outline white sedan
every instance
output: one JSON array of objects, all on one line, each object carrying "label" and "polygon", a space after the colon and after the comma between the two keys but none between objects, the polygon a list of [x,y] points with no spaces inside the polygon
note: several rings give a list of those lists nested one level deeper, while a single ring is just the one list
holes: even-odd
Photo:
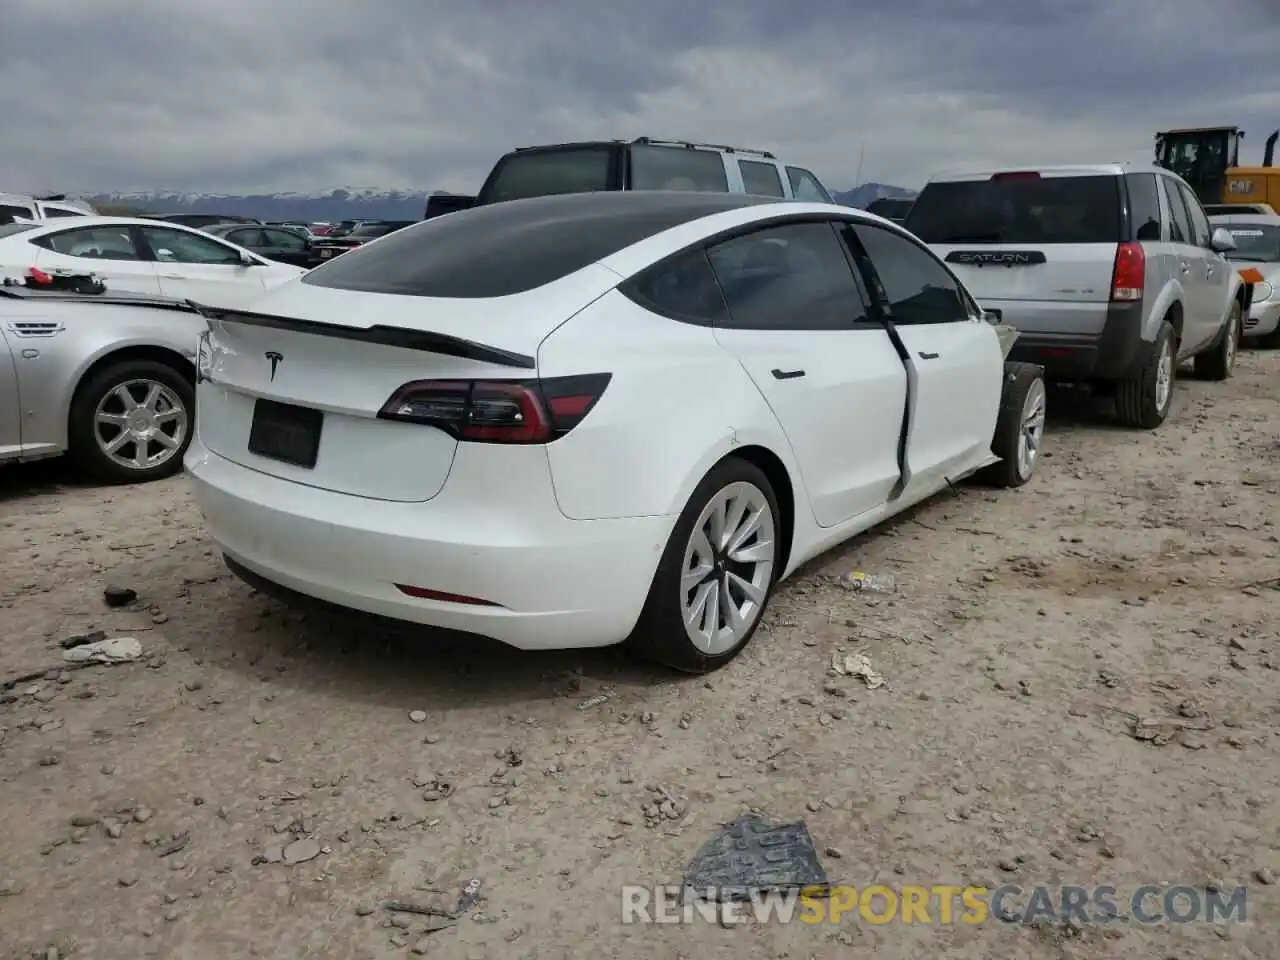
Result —
[{"label": "white sedan", "polygon": [[208,530],[236,574],[267,591],[498,639],[519,649],[600,646],[628,640],[646,656],[692,673],[713,669],[737,655],[756,629],[775,585],[810,558],[981,469],[1008,487],[1027,482],[1037,462],[1046,405],[1040,367],[1006,363],[1002,337],[941,261],[911,235],[880,218],[841,206],[716,194],[616,192],[557,196],[495,204],[424,222],[351,252],[241,311],[202,308],[210,327],[198,352],[197,435],[185,459]]},{"label": "white sedan", "polygon": [[32,266],[48,273],[97,274],[113,292],[130,292],[182,300],[187,298],[224,306],[242,306],[261,296],[265,291],[306,273],[302,268],[269,261],[245,249],[188,227],[138,218],[82,217],[0,225],[0,274],[26,276]]}]

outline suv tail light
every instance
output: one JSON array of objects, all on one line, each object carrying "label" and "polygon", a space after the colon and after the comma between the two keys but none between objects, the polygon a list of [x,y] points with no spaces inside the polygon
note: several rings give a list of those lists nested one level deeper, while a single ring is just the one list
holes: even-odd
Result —
[{"label": "suv tail light", "polygon": [[1141,244],[1136,242],[1126,242],[1118,245],[1114,262],[1111,300],[1117,302],[1131,302],[1141,300],[1144,294],[1145,278],[1145,255]]},{"label": "suv tail light", "polygon": [[584,375],[521,381],[487,380],[434,380],[414,381],[401,386],[379,412],[378,418],[404,421],[434,426],[461,440],[479,442],[525,444],[547,443],[567,433],[585,418],[603,393],[611,378],[610,374]]}]

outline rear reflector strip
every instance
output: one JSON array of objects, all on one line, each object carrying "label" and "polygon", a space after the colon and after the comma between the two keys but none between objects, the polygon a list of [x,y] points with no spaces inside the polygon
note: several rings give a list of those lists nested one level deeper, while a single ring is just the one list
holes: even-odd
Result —
[{"label": "rear reflector strip", "polygon": [[500,607],[501,605],[487,600],[409,585],[395,584],[396,588],[406,595],[416,598],[433,600],[450,603],[477,606]]}]

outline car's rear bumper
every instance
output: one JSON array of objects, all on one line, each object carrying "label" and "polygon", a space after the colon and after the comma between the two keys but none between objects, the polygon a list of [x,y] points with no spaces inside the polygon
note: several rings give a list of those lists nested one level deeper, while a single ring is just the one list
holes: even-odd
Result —
[{"label": "car's rear bumper", "polygon": [[1252,305],[1249,315],[1245,320],[1244,329],[1244,337],[1261,337],[1274,332],[1280,325],[1280,300],[1269,300],[1264,302]]},{"label": "car's rear bumper", "polygon": [[[1008,359],[1039,364],[1044,367],[1046,379],[1062,381],[1105,380],[1123,380],[1135,375],[1143,359],[1142,320],[1142,303],[1113,303],[1107,305],[1105,322],[1100,332],[1086,333],[1068,331],[1020,331]],[[1005,322],[1018,328],[1018,311],[1006,309],[1001,311]],[[1004,306],[994,301],[991,305],[998,308]]]},{"label": "car's rear bumper", "polygon": [[[675,517],[654,517],[588,521],[567,520],[557,508],[547,468],[510,479],[510,493],[499,502],[473,493],[494,488],[478,476],[483,456],[469,459],[461,448],[445,490],[425,504],[380,501],[312,488],[242,467],[203,448],[196,439],[185,460],[209,534],[227,558],[260,580],[327,603],[385,617],[490,637],[521,649],[605,646],[623,640],[635,626]],[[487,604],[407,596],[397,584],[483,601]]]}]

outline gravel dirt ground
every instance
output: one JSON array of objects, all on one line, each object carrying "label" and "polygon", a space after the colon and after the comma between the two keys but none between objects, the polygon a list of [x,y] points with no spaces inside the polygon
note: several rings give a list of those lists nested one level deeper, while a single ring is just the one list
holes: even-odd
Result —
[{"label": "gravel dirt ground", "polygon": [[[132,489],[82,486],[59,463],[12,467],[0,476],[0,681],[36,674],[0,691],[0,952],[11,957],[364,958],[754,957],[1001,958],[1273,958],[1280,955],[1278,691],[1280,576],[1280,352],[1246,352],[1231,382],[1179,381],[1174,417],[1155,434],[1114,428],[1086,402],[1058,406],[1038,476],[1027,488],[1002,493],[965,486],[822,558],[781,590],[748,653],[710,679],[676,678],[636,667],[614,651],[525,656],[486,644],[423,636],[411,640],[288,610],[230,576],[207,541],[183,478]],[[1111,884],[1123,892],[1145,883],[1248,887],[1248,924],[875,924],[853,912],[836,924],[622,925],[622,885],[673,882],[716,825],[749,809],[807,823],[830,876],[854,885]],[[143,662],[61,672],[60,640],[96,629],[142,641]],[[483,899],[443,930],[425,916],[387,913],[383,900],[453,903],[470,878],[481,878]],[[833,654],[864,653],[887,682],[878,689],[831,671]],[[898,592],[882,597],[849,591],[842,579],[853,568],[896,576]],[[107,608],[106,585],[136,589],[136,604]],[[670,793],[672,817],[651,817],[658,786]],[[1172,720],[1134,734],[1133,719]]]}]

